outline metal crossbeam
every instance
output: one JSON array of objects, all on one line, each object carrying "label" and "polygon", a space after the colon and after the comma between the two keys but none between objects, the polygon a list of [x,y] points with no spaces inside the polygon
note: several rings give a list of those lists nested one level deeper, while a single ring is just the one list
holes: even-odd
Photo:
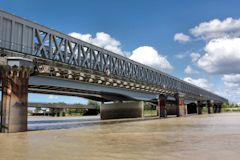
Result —
[{"label": "metal crossbeam", "polygon": [[112,76],[130,80],[149,87],[167,90],[177,93],[181,92],[186,94],[205,98],[222,102],[228,102],[226,99],[208,91],[179,79],[168,74],[131,60],[127,58],[88,43],[74,38],[62,33],[16,16],[0,10],[0,48],[17,52],[37,58],[45,59],[67,64],[70,66],[74,66],[103,74],[109,73]]}]

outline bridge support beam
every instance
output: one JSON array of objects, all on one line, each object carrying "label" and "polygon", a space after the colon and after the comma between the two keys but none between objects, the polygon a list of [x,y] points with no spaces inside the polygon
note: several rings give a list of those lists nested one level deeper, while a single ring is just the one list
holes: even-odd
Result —
[{"label": "bridge support beam", "polygon": [[160,117],[167,117],[166,105],[166,101],[167,99],[166,95],[159,95],[157,110],[157,115]]},{"label": "bridge support beam", "polygon": [[3,70],[1,67],[2,81],[2,90],[1,119],[1,132],[5,133],[9,133],[27,131],[27,119],[28,87],[28,83],[29,75],[27,70],[22,68],[19,68],[15,70],[9,70],[11,71]]},{"label": "bridge support beam", "polygon": [[175,94],[176,102],[176,115],[177,117],[186,115],[186,111],[184,103],[184,97],[178,93],[179,94]]},{"label": "bridge support beam", "polygon": [[59,117],[64,117],[66,114],[66,112],[64,108],[53,108],[49,111],[51,111],[50,116],[51,114],[54,118],[54,116]]},{"label": "bridge support beam", "polygon": [[212,114],[213,112],[213,102],[209,100],[207,102],[208,114]]},{"label": "bridge support beam", "polygon": [[100,109],[100,113],[101,119],[111,119],[128,118],[141,118],[143,117],[143,113],[144,105],[143,101],[138,102],[136,101],[134,101],[129,102],[119,102],[108,104],[101,104]]}]

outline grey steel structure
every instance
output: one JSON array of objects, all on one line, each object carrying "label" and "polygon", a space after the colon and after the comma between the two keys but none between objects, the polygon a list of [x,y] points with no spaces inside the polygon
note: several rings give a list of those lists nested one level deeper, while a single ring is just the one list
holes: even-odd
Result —
[{"label": "grey steel structure", "polygon": [[[91,85],[94,83],[95,88],[100,87],[99,92],[108,89],[109,94],[112,90],[116,95],[119,90],[122,95],[127,92],[130,94],[137,94],[150,95],[147,99],[155,98],[160,94],[173,95],[177,93],[183,94],[187,97],[196,101],[201,100],[213,100],[220,103],[227,103],[228,100],[220,96],[165,73],[142,64],[138,63],[120,55],[111,52],[57,31],[0,10],[0,45],[2,56],[16,56],[16,55],[32,59],[38,73],[40,74],[41,67],[50,64],[70,70],[72,71],[68,75],[68,79],[75,81],[77,79],[81,79],[81,73],[86,73],[91,75],[87,82]],[[54,68],[49,67],[47,70],[48,75],[44,74],[40,78],[38,75],[30,79],[29,90],[28,91],[46,93],[59,93],[54,91],[48,88],[41,88],[36,83],[45,81],[50,83],[51,79],[62,81],[66,81],[61,86],[68,80],[59,78],[55,79],[51,73],[54,72]],[[93,79],[91,82],[91,76],[93,77],[97,76],[98,80]],[[84,81],[83,87],[86,86],[86,81]],[[83,84],[82,80],[78,82]],[[64,93],[59,91],[60,95]],[[41,81],[37,81],[39,77]],[[76,88],[79,88],[76,83]],[[93,91],[95,89],[90,87]],[[51,74],[50,79],[48,76]]]}]

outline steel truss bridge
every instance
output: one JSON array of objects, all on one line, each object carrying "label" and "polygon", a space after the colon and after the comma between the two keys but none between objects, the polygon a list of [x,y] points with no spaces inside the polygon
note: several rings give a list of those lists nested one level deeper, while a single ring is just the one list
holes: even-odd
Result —
[{"label": "steel truss bridge", "polygon": [[[181,93],[188,99],[196,101],[207,100],[212,100],[221,103],[226,103],[229,101],[222,97],[170,75],[150,67],[131,60],[125,57],[72,37],[60,32],[11,14],[4,11],[0,11],[0,54],[3,60],[12,57],[19,57],[31,59],[34,65],[34,71],[31,76],[29,82],[29,91],[33,93],[38,93],[57,94],[79,96],[101,101],[122,100],[134,99],[150,101],[155,101],[160,94],[171,96]],[[7,63],[4,60],[2,64]]]}]

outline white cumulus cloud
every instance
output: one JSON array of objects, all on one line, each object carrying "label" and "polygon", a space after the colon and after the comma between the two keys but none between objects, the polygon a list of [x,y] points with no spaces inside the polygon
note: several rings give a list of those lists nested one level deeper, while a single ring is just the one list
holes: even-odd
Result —
[{"label": "white cumulus cloud", "polygon": [[198,72],[198,71],[194,69],[189,65],[186,65],[188,66],[184,69],[184,73],[189,74],[197,74]]},{"label": "white cumulus cloud", "polygon": [[189,41],[190,41],[190,37],[188,35],[181,33],[176,33],[174,36],[174,41],[177,41],[181,43],[185,43]]},{"label": "white cumulus cloud", "polygon": [[231,74],[227,75],[224,75],[222,79],[223,80],[226,87],[231,88],[235,88],[236,87],[240,89],[239,86],[240,88],[240,74]]},{"label": "white cumulus cloud", "polygon": [[240,83],[240,74],[230,74],[228,75],[224,75],[223,78],[224,81],[235,83]]},{"label": "white cumulus cloud", "polygon": [[192,62],[195,62],[202,56],[198,53],[193,52],[193,53],[190,54],[190,56],[192,60]]},{"label": "white cumulus cloud", "polygon": [[178,59],[183,59],[188,56],[188,53],[178,53],[180,54],[176,54],[175,57]]},{"label": "white cumulus cloud", "polygon": [[171,65],[167,59],[167,57],[163,56],[156,51],[153,47],[149,46],[143,46],[139,47],[131,52],[123,51],[121,48],[121,42],[111,37],[112,36],[106,33],[102,32],[97,32],[95,37],[94,37],[90,34],[84,34],[73,32],[71,33],[68,34],[73,37],[87,42],[98,46],[107,50],[109,50],[115,53],[128,57],[133,60],[138,62],[155,68],[161,70],[165,71],[169,71],[173,69],[172,65]]},{"label": "white cumulus cloud", "polygon": [[133,51],[131,56],[129,58],[140,63],[153,67],[159,70],[165,71],[169,71],[173,69],[172,65],[168,62],[167,57],[165,57],[158,53],[153,47],[147,46],[143,46],[138,48]]},{"label": "white cumulus cloud", "polygon": [[55,100],[59,99],[59,97],[55,95],[50,95],[49,94],[48,99]]},{"label": "white cumulus cloud", "polygon": [[225,38],[221,38],[219,39],[215,39],[210,41],[206,46],[204,50],[205,50],[205,54],[197,61],[197,65],[204,70],[209,73],[227,74],[236,73],[240,73],[240,38],[233,38],[229,39]]},{"label": "white cumulus cloud", "polygon": [[187,77],[183,79],[185,81],[192,84],[204,89],[209,90],[211,90],[211,84],[207,81],[209,80],[203,79],[205,78],[194,79],[190,77]]},{"label": "white cumulus cloud", "polygon": [[240,104],[240,74],[229,74],[227,75],[223,75],[222,79],[224,83],[224,90],[222,91],[225,95],[225,97],[227,97],[231,102]]},{"label": "white cumulus cloud", "polygon": [[[222,75],[222,81],[224,85],[220,85],[214,88],[212,88],[213,85],[209,83],[206,79],[198,78],[200,79],[193,79],[190,77],[186,77],[184,80],[191,83],[203,88],[207,89],[211,88],[210,92],[211,91],[221,95],[227,98],[232,102],[236,103],[240,103],[240,41],[240,18],[234,18],[230,17],[222,20],[215,19],[208,21],[203,22],[197,25],[190,30],[191,35],[198,39],[204,40],[206,43],[205,47],[201,49],[198,49],[202,52],[190,54],[191,59],[193,64],[197,66],[207,72],[211,76],[214,74]],[[185,67],[185,73],[191,73],[193,68],[190,66]],[[219,81],[215,79],[216,83]]]},{"label": "white cumulus cloud", "polygon": [[124,55],[124,53],[121,48],[121,43],[110,35],[106,33],[102,32],[97,32],[94,38],[91,34],[84,34],[73,32],[68,34],[73,37],[84,41],[95,45],[105,49],[121,55]]},{"label": "white cumulus cloud", "polygon": [[240,36],[240,19],[235,19],[231,17],[229,17],[222,21],[218,19],[214,19],[210,21],[206,22],[203,22],[191,29],[190,28],[190,32],[196,37],[199,37],[203,39],[209,39],[225,37],[233,37]]}]

